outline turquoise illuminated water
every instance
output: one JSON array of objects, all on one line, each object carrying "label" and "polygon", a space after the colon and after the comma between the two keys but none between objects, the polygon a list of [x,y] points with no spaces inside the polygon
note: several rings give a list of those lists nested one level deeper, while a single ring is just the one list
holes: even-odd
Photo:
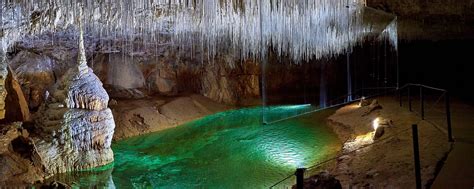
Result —
[{"label": "turquoise illuminated water", "polygon": [[[268,125],[261,125],[261,108],[249,108],[215,114],[181,126],[161,132],[141,136],[123,140],[113,144],[115,159],[113,169],[100,169],[81,173],[68,181],[74,180],[74,186],[91,186],[125,188],[265,188],[293,173],[297,167],[303,167],[312,165],[336,153],[340,145],[335,135],[323,124],[328,112],[316,113]],[[288,106],[273,108],[267,111],[268,115],[275,116],[282,116],[299,109],[312,108],[308,106]],[[294,180],[290,180],[284,184],[291,185]]]}]

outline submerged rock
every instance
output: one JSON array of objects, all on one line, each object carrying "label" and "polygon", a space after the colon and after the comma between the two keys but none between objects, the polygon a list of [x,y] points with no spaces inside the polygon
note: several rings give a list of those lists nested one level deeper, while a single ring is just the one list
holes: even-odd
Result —
[{"label": "submerged rock", "polygon": [[[231,108],[215,102],[208,98],[200,95],[189,95],[191,96],[173,97],[151,97],[147,99],[132,100],[128,99],[120,99],[115,102],[116,104],[112,106],[113,113],[115,116],[116,126],[114,134],[114,140],[118,140],[147,133],[159,131],[174,127],[210,114],[223,111]],[[112,99],[109,105],[112,105]]]}]

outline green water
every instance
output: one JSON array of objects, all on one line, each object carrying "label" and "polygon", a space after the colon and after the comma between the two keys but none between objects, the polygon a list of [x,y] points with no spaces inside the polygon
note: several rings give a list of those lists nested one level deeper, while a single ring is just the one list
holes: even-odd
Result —
[{"label": "green water", "polygon": [[[253,108],[251,109],[242,109],[220,113],[165,131],[123,140],[113,144],[115,159],[112,171],[107,170],[104,177],[104,170],[97,170],[95,174],[101,173],[102,176],[92,175],[95,173],[83,173],[75,182],[75,186],[103,186],[121,188],[267,188],[276,182],[294,172],[297,167],[303,167],[312,165],[333,154],[340,148],[336,136],[330,132],[328,128],[320,124],[326,115],[319,113],[301,117],[268,125],[261,125],[261,108]],[[305,106],[288,106],[270,109],[267,113],[274,116],[283,115],[296,109],[312,108]],[[293,180],[290,180],[284,184],[292,184]]]}]

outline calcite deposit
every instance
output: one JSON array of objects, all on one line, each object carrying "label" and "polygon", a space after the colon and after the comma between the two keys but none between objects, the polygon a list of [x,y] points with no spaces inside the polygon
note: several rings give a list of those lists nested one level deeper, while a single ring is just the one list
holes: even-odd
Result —
[{"label": "calcite deposit", "polygon": [[38,152],[45,168],[48,173],[57,173],[90,168],[107,164],[113,162],[113,153],[110,147],[114,131],[115,125],[112,113],[107,106],[109,98],[99,79],[89,69],[88,73],[82,74],[73,68],[55,85],[50,98],[40,109],[37,120],[36,127],[41,130],[41,136],[35,140]]},{"label": "calcite deposit", "polygon": [[42,163],[47,174],[52,174],[86,169],[108,164],[113,161],[113,153],[111,147],[111,143],[114,131],[115,125],[112,113],[108,106],[109,97],[102,85],[102,83],[99,79],[87,65],[85,55],[81,30],[79,41],[79,47],[78,64],[74,67],[70,68],[67,72],[54,86],[50,93],[50,96],[37,114],[36,123],[36,128],[40,131],[38,136],[34,138],[38,155],[38,161]]}]

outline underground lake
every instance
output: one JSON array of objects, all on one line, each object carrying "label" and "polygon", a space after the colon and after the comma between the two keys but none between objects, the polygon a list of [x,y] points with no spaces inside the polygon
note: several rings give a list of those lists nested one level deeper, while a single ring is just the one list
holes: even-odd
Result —
[{"label": "underground lake", "polygon": [[[135,188],[266,188],[293,173],[297,167],[308,167],[326,159],[335,154],[339,150],[341,145],[337,137],[326,124],[326,117],[333,113],[333,110],[318,112],[262,126],[262,107],[233,110],[219,113],[164,131],[118,141],[113,143],[115,162],[107,166],[90,170],[56,175],[53,179],[78,187]],[[276,119],[291,116],[294,112],[310,110],[311,106],[303,105],[301,106],[276,106],[265,109],[265,116]],[[289,179],[277,187],[293,186],[294,179]]]}]

